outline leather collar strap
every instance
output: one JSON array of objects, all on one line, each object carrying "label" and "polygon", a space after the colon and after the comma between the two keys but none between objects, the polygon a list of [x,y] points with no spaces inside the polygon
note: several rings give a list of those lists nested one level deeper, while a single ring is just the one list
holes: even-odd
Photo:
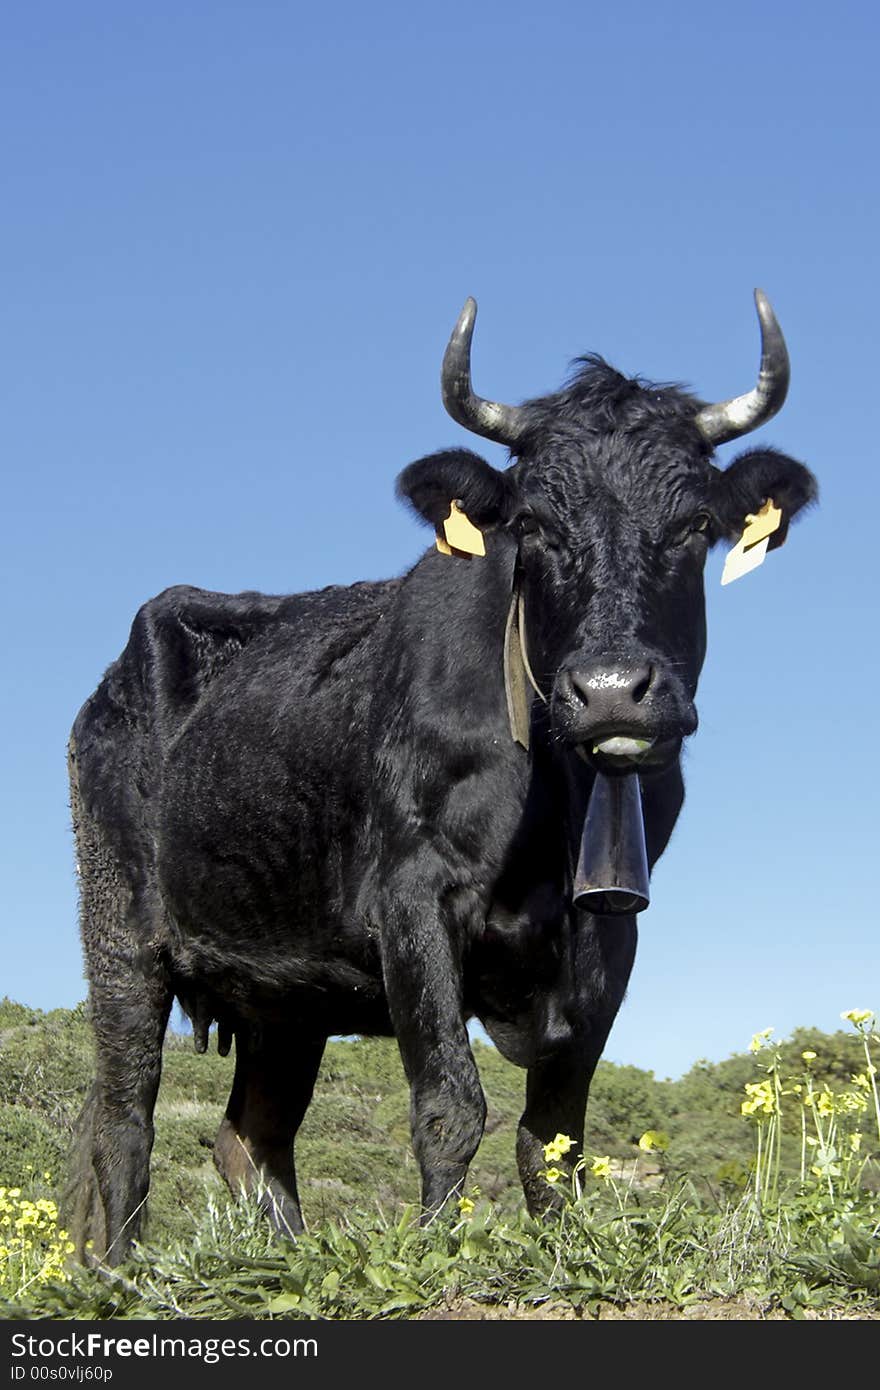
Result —
[{"label": "leather collar strap", "polygon": [[518,574],[515,574],[510,604],[506,624],[504,644],[504,668],[505,690],[510,728],[513,739],[528,751],[530,744],[530,715],[531,699],[527,686],[527,682],[546,705],[547,699],[536,682],[529,663],[526,643],[524,605]]}]

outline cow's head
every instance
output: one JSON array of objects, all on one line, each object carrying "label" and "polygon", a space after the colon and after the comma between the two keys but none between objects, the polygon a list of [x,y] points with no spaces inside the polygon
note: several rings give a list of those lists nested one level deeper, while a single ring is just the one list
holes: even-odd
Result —
[{"label": "cow's head", "polygon": [[549,703],[553,735],[605,770],[669,764],[697,723],[694,698],[705,651],[704,563],[711,544],[740,536],[746,518],[771,497],[784,514],[779,540],[792,517],[816,496],[816,482],[805,466],[768,447],[746,451],[721,472],[712,462],[713,447],[759,427],[781,407],[788,387],[788,356],[781,332],[766,297],[755,291],[763,342],[758,386],[741,397],[708,406],[676,387],[627,379],[598,357],[583,358],[569,384],[556,394],[513,407],[476,397],[471,385],[470,347],[477,305],[469,299],[449,341],[442,372],[443,399],[452,417],[472,431],[507,445],[515,462],[502,472],[467,450],[448,450],[413,463],[400,475],[399,490],[435,527],[443,523],[453,499],[481,531],[504,530],[518,545],[517,582],[522,592],[527,655],[537,683]]}]

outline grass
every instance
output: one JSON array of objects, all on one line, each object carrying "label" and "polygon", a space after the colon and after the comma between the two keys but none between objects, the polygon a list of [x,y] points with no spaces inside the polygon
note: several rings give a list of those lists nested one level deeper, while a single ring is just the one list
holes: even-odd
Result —
[{"label": "grass", "polygon": [[871,1317],[880,1315],[880,1259],[877,1247],[880,1201],[868,1193],[835,1208],[814,1200],[791,1199],[769,1213],[746,1199],[726,1208],[707,1209],[685,1183],[663,1194],[632,1194],[620,1205],[601,1190],[586,1194],[554,1223],[539,1223],[521,1214],[501,1219],[491,1204],[480,1200],[468,1217],[419,1228],[412,1208],[392,1220],[381,1212],[359,1212],[292,1241],[278,1241],[268,1229],[254,1197],[233,1203],[209,1201],[189,1236],[166,1247],[141,1246],[125,1267],[115,1272],[72,1266],[65,1279],[54,1278],[32,1285],[23,1299],[10,1298],[7,1316],[91,1319],[127,1318],[350,1319],[409,1317],[466,1302],[521,1311],[546,1306],[596,1317],[604,1306],[664,1309],[668,1317],[711,1299],[751,1304],[767,1315],[778,1309],[794,1318],[819,1313]]},{"label": "grass", "polygon": [[[291,1242],[272,1235],[254,1197],[232,1200],[215,1173],[210,1150],[231,1080],[231,1060],[193,1054],[189,1038],[169,1036],[159,1105],[149,1219],[142,1242],[125,1266],[114,1272],[67,1262],[55,1202],[63,1181],[65,1140],[91,1077],[90,1035],[82,1009],[41,1014],[3,1000],[0,1009],[0,1288],[9,1318],[409,1318],[476,1309],[472,1316],[692,1316],[708,1303],[725,1305],[729,1316],[880,1317],[880,1120],[873,1057],[873,1015],[850,1010],[848,1032],[828,1035],[800,1029],[783,1044],[758,1034],[750,1052],[714,1066],[699,1063],[680,1082],[658,1082],[650,1072],[601,1064],[591,1101],[589,1148],[569,1187],[567,1176],[553,1179],[568,1195],[560,1217],[534,1222],[522,1210],[512,1150],[524,1078],[488,1046],[474,1048],[490,1105],[487,1132],[471,1170],[467,1197],[425,1228],[416,1223],[418,1176],[409,1145],[406,1086],[394,1044],[375,1039],[331,1044],[296,1152],[309,1233]],[[32,1249],[14,1243],[23,1203],[28,1203]],[[560,1149],[549,1147],[548,1174],[556,1169]]]}]

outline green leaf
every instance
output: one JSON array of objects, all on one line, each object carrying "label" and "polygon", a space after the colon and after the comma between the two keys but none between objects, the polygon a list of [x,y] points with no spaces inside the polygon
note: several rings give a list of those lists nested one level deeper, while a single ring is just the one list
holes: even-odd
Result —
[{"label": "green leaf", "polygon": [[300,1309],[302,1302],[301,1294],[290,1292],[286,1292],[277,1295],[268,1302],[267,1309],[271,1314],[284,1313]]}]

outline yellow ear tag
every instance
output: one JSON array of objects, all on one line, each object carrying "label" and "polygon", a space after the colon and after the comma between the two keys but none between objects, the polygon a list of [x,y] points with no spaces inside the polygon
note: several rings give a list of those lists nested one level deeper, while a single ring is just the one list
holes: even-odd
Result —
[{"label": "yellow ear tag", "polygon": [[770,538],[780,527],[782,520],[782,510],[775,506],[772,499],[767,499],[757,514],[746,515],[744,529],[740,539],[727,555],[720,583],[726,585],[760,566],[766,556]]},{"label": "yellow ear tag", "polygon": [[485,548],[483,535],[453,500],[451,504],[450,513],[443,523],[443,537],[438,533],[436,541],[437,548],[441,553],[449,555],[456,554],[464,556],[485,556]]}]

